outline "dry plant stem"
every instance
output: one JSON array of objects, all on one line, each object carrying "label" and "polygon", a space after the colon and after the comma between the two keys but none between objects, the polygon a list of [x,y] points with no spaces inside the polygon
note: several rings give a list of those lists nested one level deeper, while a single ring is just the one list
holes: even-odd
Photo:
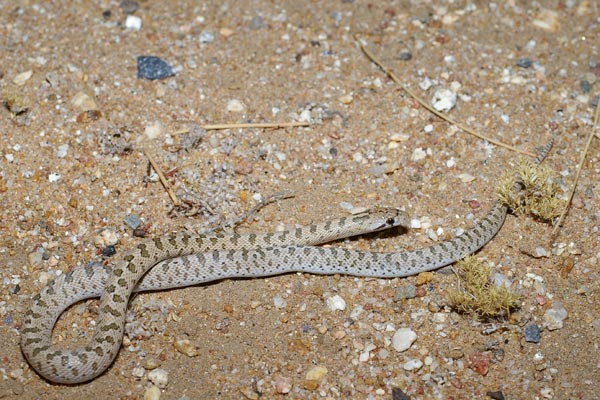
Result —
[{"label": "dry plant stem", "polygon": [[564,209],[562,213],[558,219],[553,229],[552,233],[552,237],[556,237],[561,226],[568,212],[574,193],[576,189],[577,185],[585,160],[587,154],[592,140],[596,135],[594,131],[598,124],[600,113],[600,102],[596,108],[594,120],[583,151],[581,155],[574,182]]},{"label": "dry plant stem", "polygon": [[386,66],[378,59],[360,42],[359,38],[355,36],[355,39],[365,55],[396,83],[410,96],[416,100],[419,104],[435,115],[451,124],[456,126],[463,131],[501,147],[532,157],[536,157],[536,154],[515,148],[509,145],[491,138],[484,136],[452,119],[446,115],[434,109],[412,91],[402,84],[400,80],[391,69]]},{"label": "dry plant stem", "polygon": [[147,157],[152,167],[158,175],[161,182],[175,206],[179,206],[180,202],[172,190],[162,171],[156,163],[153,158],[148,152],[144,151],[145,156]]},{"label": "dry plant stem", "polygon": [[[235,229],[239,225],[247,220],[255,214],[260,210],[266,206],[272,203],[282,200],[295,197],[291,191],[284,191],[282,192],[278,192],[270,195],[266,198],[258,203],[249,210],[239,217],[233,220],[228,221],[223,225],[222,230],[230,227]],[[218,229],[214,229],[208,232],[211,232]]]},{"label": "dry plant stem", "polygon": [[[290,122],[286,123],[246,123],[218,124],[213,124],[201,125],[200,127],[206,130],[214,130],[233,129],[237,128],[240,129],[244,128],[271,129],[276,129],[292,127],[308,127],[311,125],[307,122]],[[174,132],[174,135],[187,133],[191,130],[189,128],[185,128]]]}]

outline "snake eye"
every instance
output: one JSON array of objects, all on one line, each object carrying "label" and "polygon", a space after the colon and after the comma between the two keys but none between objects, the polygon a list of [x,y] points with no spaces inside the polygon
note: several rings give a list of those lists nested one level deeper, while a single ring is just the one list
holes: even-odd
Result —
[{"label": "snake eye", "polygon": [[388,218],[386,221],[387,224],[390,225],[394,225],[395,223],[395,222],[394,218]]}]

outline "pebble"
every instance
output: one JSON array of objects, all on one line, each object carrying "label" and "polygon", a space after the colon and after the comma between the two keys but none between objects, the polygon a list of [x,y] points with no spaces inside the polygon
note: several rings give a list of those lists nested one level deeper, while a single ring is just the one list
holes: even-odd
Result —
[{"label": "pebble", "polygon": [[486,376],[489,370],[490,359],[487,355],[478,352],[469,357],[469,367],[477,373],[482,376]]},{"label": "pebble", "polygon": [[273,301],[275,308],[280,309],[285,308],[287,305],[287,303],[281,296],[277,295],[273,298]]},{"label": "pebble", "polygon": [[108,229],[104,229],[94,237],[94,244],[100,248],[104,248],[108,246],[112,246],[116,245],[118,241],[118,237],[116,233],[111,229],[106,228]]},{"label": "pebble", "polygon": [[282,375],[277,374],[274,379],[274,384],[276,392],[280,394],[286,394],[290,392],[292,388],[292,382],[291,378],[282,376]]},{"label": "pebble", "polygon": [[33,75],[33,71],[32,70],[28,70],[20,73],[15,76],[12,81],[15,85],[20,86],[24,85],[32,76]]},{"label": "pebble", "polygon": [[326,303],[329,310],[333,312],[336,311],[341,310],[345,310],[346,306],[346,302],[345,301],[342,297],[338,295],[334,295],[334,296],[327,298]]},{"label": "pebble", "polygon": [[139,17],[133,15],[129,15],[126,17],[125,24],[125,28],[129,30],[135,31],[139,31],[141,29],[142,25],[142,19]]},{"label": "pebble", "polygon": [[397,352],[401,352],[405,351],[410,348],[417,338],[416,333],[409,328],[399,328],[394,334],[392,338],[392,344],[394,348]]},{"label": "pebble", "polygon": [[555,301],[552,306],[544,314],[543,318],[544,324],[547,329],[551,331],[563,328],[563,321],[567,318],[568,314],[562,303],[558,301]]},{"label": "pebble", "polygon": [[158,121],[153,121],[146,125],[144,129],[144,133],[146,137],[152,140],[156,139],[162,136],[163,134],[163,129],[162,124]]},{"label": "pebble", "polygon": [[167,371],[161,368],[158,368],[153,370],[148,373],[148,379],[155,385],[162,389],[163,389],[168,385],[168,381],[169,377]]},{"label": "pebble", "polygon": [[252,30],[256,30],[264,28],[266,26],[263,18],[259,15],[256,15],[251,19],[250,24],[250,29]]},{"label": "pebble", "polygon": [[161,361],[157,358],[153,357],[148,357],[144,359],[143,367],[147,370],[152,370],[157,368],[161,365]]},{"label": "pebble", "polygon": [[175,341],[175,348],[181,353],[189,357],[195,357],[199,355],[199,353],[196,345],[191,342],[190,340],[186,339],[181,339],[183,340],[179,340]]},{"label": "pebble", "polygon": [[427,153],[424,149],[419,147],[419,148],[414,149],[411,155],[411,160],[416,162],[417,161],[423,160],[426,156],[427,158]]},{"label": "pebble", "polygon": [[408,61],[412,59],[412,53],[408,51],[401,51],[398,56],[399,60],[404,61]]},{"label": "pebble", "polygon": [[124,217],[123,221],[128,227],[132,229],[136,229],[140,227],[142,222],[138,216],[133,214],[129,214]]},{"label": "pebble", "polygon": [[418,274],[415,281],[415,285],[417,286],[421,286],[432,281],[433,277],[433,273],[431,272],[423,272]]},{"label": "pebble", "polygon": [[423,365],[422,361],[418,359],[410,359],[410,360],[404,363],[403,365],[403,369],[409,371],[416,370],[420,369]]},{"label": "pebble", "polygon": [[200,34],[198,39],[201,44],[205,44],[214,42],[215,38],[214,32],[208,31],[202,31]]},{"label": "pebble", "polygon": [[48,176],[48,180],[50,183],[54,183],[59,181],[61,178],[61,174],[52,172]]},{"label": "pebble", "polygon": [[228,101],[227,106],[227,111],[230,112],[236,112],[240,113],[245,111],[246,107],[240,100],[236,99],[233,99]]},{"label": "pebble", "polygon": [[139,9],[139,5],[136,1],[132,0],[124,0],[120,2],[119,7],[123,12],[123,13],[128,15],[133,14]]},{"label": "pebble", "polygon": [[546,9],[542,9],[536,18],[532,21],[533,25],[537,27],[551,32],[555,32],[559,29],[559,25],[560,17],[558,13],[554,11]]},{"label": "pebble", "polygon": [[96,110],[100,109],[95,101],[91,96],[84,92],[81,91],[76,94],[73,97],[70,101],[71,105],[72,105],[82,111]]},{"label": "pebble", "polygon": [[533,61],[529,58],[520,58],[519,60],[518,58],[516,65],[522,68],[528,68],[532,66],[533,65]]},{"label": "pebble", "polygon": [[160,58],[155,56],[137,56],[137,70],[138,78],[145,79],[153,80],[166,78],[175,75],[175,74],[171,66]]},{"label": "pebble", "polygon": [[467,183],[471,182],[475,180],[475,177],[472,175],[468,173],[462,173],[457,176],[463,183]]},{"label": "pebble", "polygon": [[411,299],[416,297],[416,286],[411,284],[407,284],[394,288],[394,301],[398,302],[404,299]]},{"label": "pebble", "polygon": [[315,366],[306,373],[305,378],[304,384],[304,388],[308,390],[313,390],[317,389],[319,385],[328,372],[327,368],[323,366]]},{"label": "pebble", "polygon": [[540,329],[538,325],[533,323],[531,323],[526,326],[524,330],[524,335],[525,341],[533,343],[539,343],[540,339]]},{"label": "pebble", "polygon": [[145,369],[141,367],[137,366],[139,367],[134,367],[132,371],[132,376],[136,378],[141,378],[143,377],[145,373]]},{"label": "pebble", "polygon": [[144,394],[144,400],[159,400],[161,395],[161,390],[156,386],[153,385],[147,389],[146,390]]},{"label": "pebble", "polygon": [[435,110],[442,112],[449,112],[456,105],[457,99],[457,95],[452,91],[448,89],[443,88],[435,91],[432,100],[432,105]]}]

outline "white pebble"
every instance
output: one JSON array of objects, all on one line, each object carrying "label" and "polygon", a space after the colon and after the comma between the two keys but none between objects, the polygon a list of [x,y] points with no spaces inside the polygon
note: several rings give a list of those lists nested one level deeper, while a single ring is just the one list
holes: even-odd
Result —
[{"label": "white pebble", "polygon": [[159,400],[161,395],[161,391],[158,387],[153,385],[145,391],[144,396],[144,400]]},{"label": "white pebble", "polygon": [[195,344],[193,344],[190,340],[186,339],[181,339],[183,340],[177,340],[175,343],[175,348],[181,353],[189,357],[195,357],[199,355],[198,350]]},{"label": "white pebble", "polygon": [[158,369],[153,370],[148,373],[148,379],[154,384],[160,388],[164,389],[168,384],[168,372],[165,370],[161,368],[156,368]]},{"label": "white pebble", "polygon": [[343,201],[339,203],[340,207],[348,211],[353,209],[354,207],[351,203],[345,202]]},{"label": "white pebble", "polygon": [[418,219],[412,219],[410,222],[410,228],[414,229],[418,229],[422,227],[421,221]]},{"label": "white pebble", "polygon": [[17,86],[21,86],[25,84],[32,76],[33,75],[33,71],[31,70],[27,70],[29,71],[22,72],[13,77],[13,83],[17,85]]},{"label": "white pebble", "polygon": [[50,183],[54,183],[60,180],[61,179],[61,175],[53,172],[48,175],[48,179]]},{"label": "white pebble", "polygon": [[563,327],[563,321],[567,318],[568,314],[562,303],[558,301],[555,301],[551,308],[546,311],[543,317],[544,323],[546,327],[549,331],[560,329]]},{"label": "white pebble", "polygon": [[416,333],[409,328],[399,328],[394,334],[392,338],[392,344],[395,350],[399,352],[407,351],[411,346],[417,338]]},{"label": "white pebble", "polygon": [[330,311],[345,310],[346,306],[346,303],[344,299],[338,295],[333,295],[335,296],[329,297],[326,301],[327,307],[328,307]]},{"label": "white pebble", "polygon": [[463,174],[459,174],[458,177],[461,181],[461,182],[466,183],[472,182],[476,178],[472,175],[467,173],[461,173]]},{"label": "white pebble", "polygon": [[115,245],[118,241],[118,236],[112,229],[105,228],[98,234],[94,238],[94,243],[97,247],[102,248],[108,246]]},{"label": "white pebble", "polygon": [[445,112],[450,111],[456,104],[457,98],[457,94],[448,89],[438,89],[434,94],[432,100],[432,107],[438,111]]},{"label": "white pebble", "polygon": [[425,78],[419,82],[419,86],[423,91],[427,91],[433,84],[433,83],[428,77]]},{"label": "white pebble", "polygon": [[417,359],[412,359],[404,363],[403,368],[403,369],[408,371],[417,370],[421,368],[423,364],[421,360]]},{"label": "white pebble", "polygon": [[423,159],[427,156],[427,152],[422,148],[417,148],[412,152],[411,159],[413,161],[419,161]]},{"label": "white pebble", "polygon": [[132,376],[136,378],[141,378],[143,377],[145,373],[145,369],[141,367],[137,366],[139,367],[134,367],[132,371]]},{"label": "white pebble", "polygon": [[65,158],[68,153],[69,146],[68,144],[65,144],[58,146],[58,151],[57,149],[56,156],[59,158]]},{"label": "white pebble", "polygon": [[286,302],[281,296],[277,295],[273,298],[274,306],[278,309],[286,308],[287,304]]},{"label": "white pebble", "polygon": [[126,29],[136,31],[140,30],[142,26],[142,22],[141,18],[132,15],[128,15],[125,21],[125,25]]},{"label": "white pebble", "polygon": [[155,139],[162,135],[163,131],[162,125],[159,121],[155,121],[145,126],[145,135],[150,139]]},{"label": "white pebble", "polygon": [[227,106],[227,111],[230,112],[236,112],[241,113],[239,112],[244,112],[246,107],[245,106],[240,100],[236,99],[233,99],[228,101]]}]

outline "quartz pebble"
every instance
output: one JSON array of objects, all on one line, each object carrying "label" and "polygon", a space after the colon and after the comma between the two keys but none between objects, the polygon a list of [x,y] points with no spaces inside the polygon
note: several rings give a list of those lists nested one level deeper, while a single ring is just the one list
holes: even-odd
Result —
[{"label": "quartz pebble", "polygon": [[128,15],[126,18],[125,23],[125,28],[129,30],[135,31],[139,31],[141,29],[142,25],[142,19],[136,16],[132,15]]},{"label": "quartz pebble", "polygon": [[157,386],[153,385],[147,389],[146,390],[144,394],[144,400],[159,400],[161,395],[161,391]]},{"label": "quartz pebble", "polygon": [[442,112],[449,112],[456,105],[457,99],[457,95],[452,91],[448,89],[443,88],[435,91],[432,100],[432,105],[435,110]]},{"label": "quartz pebble", "polygon": [[552,307],[547,310],[544,314],[543,319],[545,327],[550,331],[559,329],[563,328],[563,321],[567,318],[568,314],[567,311],[562,303],[558,301],[553,303]]},{"label": "quartz pebble", "polygon": [[315,366],[308,371],[305,376],[304,388],[309,390],[313,390],[317,389],[319,385],[325,376],[328,372],[327,368],[323,366]]},{"label": "quartz pebble", "polygon": [[240,113],[245,111],[246,107],[240,100],[236,99],[233,99],[228,101],[227,106],[227,111],[229,112],[233,112]]},{"label": "quartz pebble", "polygon": [[197,346],[193,344],[190,340],[186,339],[183,339],[175,341],[175,348],[181,353],[189,357],[195,357],[199,355],[198,351]]},{"label": "quartz pebble", "polygon": [[164,389],[168,384],[168,379],[169,379],[167,371],[161,368],[158,368],[153,370],[148,373],[148,379],[155,385],[162,389]]},{"label": "quartz pebble", "polygon": [[286,394],[290,392],[292,388],[292,381],[289,377],[285,377],[279,374],[275,376],[274,380],[274,384],[276,392],[280,394]]},{"label": "quartz pebble", "polygon": [[409,328],[399,328],[394,334],[392,338],[392,344],[395,350],[399,352],[407,351],[411,346],[417,338],[416,333]]},{"label": "quartz pebble", "polygon": [[409,371],[416,370],[420,369],[423,365],[423,363],[421,360],[417,359],[411,359],[403,364],[403,369]]},{"label": "quartz pebble", "polygon": [[327,298],[326,303],[329,310],[333,312],[339,310],[345,310],[346,306],[346,302],[345,301],[342,297],[338,295],[334,295],[334,296]]}]

